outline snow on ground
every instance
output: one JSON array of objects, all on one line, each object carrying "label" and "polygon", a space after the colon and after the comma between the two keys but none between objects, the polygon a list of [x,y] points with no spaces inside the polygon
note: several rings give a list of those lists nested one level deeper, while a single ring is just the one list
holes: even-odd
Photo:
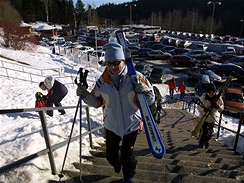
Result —
[{"label": "snow on ground", "polygon": [[[0,164],[2,166],[39,151],[45,148],[45,143],[39,117],[37,112],[23,112],[25,113],[6,114],[0,115],[0,158]],[[39,73],[39,69],[50,68],[60,68],[67,75],[73,74],[74,77],[81,65],[73,62],[68,58],[52,54],[51,49],[38,46],[33,46],[26,51],[22,51],[0,48],[0,63],[3,67],[3,60],[12,63],[19,62],[31,65],[36,68],[31,70],[32,73]],[[0,75],[0,94],[1,98],[0,105],[0,109],[8,109],[33,108],[35,101],[35,92],[40,91],[47,94],[39,89],[38,83],[44,80],[44,77],[40,77],[38,81],[34,82],[30,82],[29,76],[21,76],[20,72],[11,72],[11,79]],[[50,179],[58,180],[58,176],[51,173],[48,155],[37,158],[27,163],[23,166],[7,173],[0,175],[0,182],[11,183],[43,183]],[[65,115],[60,116],[56,110],[53,117],[46,116],[48,129],[52,146],[53,145],[68,138],[71,131],[75,112],[75,108],[71,109],[67,109]],[[76,94],[76,86],[71,83],[71,77],[66,78],[62,78],[62,82],[67,83],[66,85],[69,91],[67,95],[62,102],[63,106],[76,106],[78,101]],[[79,142],[78,140],[70,144],[69,149],[68,156],[65,163],[65,169],[74,170],[72,162],[79,162]],[[102,110],[98,109],[90,108],[90,113],[92,121],[92,128],[96,127],[102,123]],[[58,172],[60,172],[62,165],[65,151],[67,146],[65,146],[54,152],[54,158]],[[222,130],[219,138],[232,148],[234,140],[235,135],[225,130]],[[237,131],[238,120],[230,117],[224,116],[224,126]],[[93,82],[102,72],[85,65],[81,66],[89,70],[89,78]],[[93,133],[93,141],[95,146],[105,141],[104,140],[102,131]],[[89,140],[87,135],[82,140],[82,155],[89,155]],[[167,84],[157,84],[165,100],[168,93]],[[82,110],[82,132],[86,132],[87,123],[85,110]],[[244,139],[240,137],[237,150],[244,155]],[[73,136],[79,135],[79,115],[78,115],[73,132]],[[17,70],[19,66],[11,66]],[[20,77],[27,77],[24,79],[16,79]],[[92,87],[92,82],[89,82],[89,86]],[[242,133],[244,131],[242,126]]]}]

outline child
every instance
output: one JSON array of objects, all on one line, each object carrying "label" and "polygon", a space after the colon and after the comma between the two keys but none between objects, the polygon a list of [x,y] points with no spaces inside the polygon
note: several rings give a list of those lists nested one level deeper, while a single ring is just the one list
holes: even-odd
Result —
[{"label": "child", "polygon": [[41,92],[37,92],[35,95],[36,98],[35,107],[36,108],[46,107],[48,102],[47,96],[43,95]]},{"label": "child", "polygon": [[168,83],[170,97],[173,98],[174,92],[176,89],[176,83],[175,78],[172,78]]},{"label": "child", "polygon": [[178,90],[180,93],[180,100],[183,100],[185,96],[186,87],[184,83],[184,81],[182,81],[182,83],[178,86]]}]

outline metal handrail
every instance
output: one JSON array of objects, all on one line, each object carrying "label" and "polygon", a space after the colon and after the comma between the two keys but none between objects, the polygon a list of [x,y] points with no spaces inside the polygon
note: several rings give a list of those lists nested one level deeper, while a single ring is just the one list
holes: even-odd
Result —
[{"label": "metal handrail", "polygon": [[[0,67],[6,69],[12,70],[15,71],[19,71],[24,73],[28,73],[28,74],[31,72],[27,72],[28,69],[31,69],[37,71],[35,70],[39,70],[41,74],[38,74],[32,73],[31,74],[39,76],[43,76],[44,77],[49,75],[45,75],[43,71],[51,71],[59,73],[57,75],[61,76],[62,70],[61,66],[60,68],[39,68],[27,65],[20,64],[15,62],[14,63],[7,61],[1,60],[0,59],[1,63]],[[4,63],[12,65],[16,67],[17,66],[21,68],[19,69],[14,69],[11,67],[6,66]]]},{"label": "metal handrail", "polygon": [[[0,174],[4,173],[18,167],[23,164],[31,160],[44,155],[48,154],[52,174],[54,175],[57,174],[55,162],[53,156],[53,152],[58,149],[66,145],[69,141],[68,139],[55,145],[51,146],[48,130],[46,124],[45,111],[49,110],[70,109],[76,108],[78,106],[68,106],[64,107],[53,107],[33,108],[12,109],[6,109],[0,110],[0,114],[18,113],[25,112],[32,112],[34,111],[39,112],[39,116],[42,124],[42,128],[46,145],[46,148],[42,150],[25,157],[0,167]],[[93,148],[92,139],[92,132],[94,132],[104,128],[104,126],[102,125],[96,128],[92,129],[91,128],[90,120],[89,107],[86,105],[81,106],[86,109],[87,120],[88,124],[88,131],[82,134],[81,135],[84,136],[89,135],[90,143],[90,147]],[[70,142],[72,142],[80,138],[80,135],[71,138]]]}]

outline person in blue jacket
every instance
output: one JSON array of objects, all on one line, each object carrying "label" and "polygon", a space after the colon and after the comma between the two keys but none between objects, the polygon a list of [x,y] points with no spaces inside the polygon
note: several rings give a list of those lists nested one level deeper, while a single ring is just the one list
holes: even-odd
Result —
[{"label": "person in blue jacket", "polygon": [[[53,103],[56,107],[62,107],[62,106],[61,102],[66,95],[67,95],[68,91],[68,90],[65,85],[56,80],[51,76],[50,76],[43,80],[45,81],[40,83],[40,88],[43,90],[48,90],[48,102],[46,107],[53,107]],[[53,110],[48,110],[46,115],[53,116]],[[60,114],[63,115],[66,113],[64,109],[59,109]]]},{"label": "person in blue jacket", "polygon": [[[91,92],[87,91],[85,86],[79,86],[77,89],[77,95],[81,97],[85,103],[96,108],[103,107],[103,117],[105,129],[106,147],[106,157],[109,163],[114,167],[114,172],[119,173],[122,168],[123,175],[123,183],[132,182],[136,172],[137,161],[133,155],[133,150],[141,122],[141,118],[135,92],[142,93],[144,94],[149,105],[153,103],[155,99],[154,91],[152,86],[145,76],[138,72],[136,72],[136,76],[130,77],[121,45],[117,43],[108,43],[102,47],[105,51],[105,63],[106,67],[103,73],[96,82]],[[122,140],[121,147],[119,146]]]}]

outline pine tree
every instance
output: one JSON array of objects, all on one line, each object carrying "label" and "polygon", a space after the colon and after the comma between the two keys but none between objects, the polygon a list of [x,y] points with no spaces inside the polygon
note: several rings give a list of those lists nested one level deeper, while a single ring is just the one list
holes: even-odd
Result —
[{"label": "pine tree", "polygon": [[87,20],[87,16],[85,14],[85,7],[84,3],[80,0],[77,0],[77,2],[75,6],[75,13],[77,24],[77,25],[81,25],[85,24],[86,20]]}]

